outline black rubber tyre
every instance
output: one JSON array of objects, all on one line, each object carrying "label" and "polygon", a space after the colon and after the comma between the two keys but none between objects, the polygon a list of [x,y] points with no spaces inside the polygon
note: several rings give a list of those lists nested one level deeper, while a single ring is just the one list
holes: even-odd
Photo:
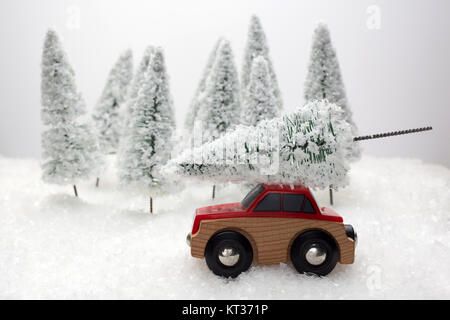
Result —
[{"label": "black rubber tyre", "polygon": [[[326,233],[319,231],[307,231],[297,237],[292,246],[290,256],[291,254],[291,260],[296,270],[300,273],[312,273],[317,275],[324,276],[330,273],[336,265],[339,257],[339,253],[335,242]],[[315,265],[308,262],[306,255],[309,249],[315,246],[318,246],[326,252],[326,258],[321,264]]]},{"label": "black rubber tyre", "polygon": [[[230,231],[224,231],[213,236],[209,241],[205,249],[205,259],[208,266],[213,273],[220,276],[236,278],[241,273],[247,270],[251,266],[253,259],[253,250],[248,240],[242,235],[236,232]],[[230,267],[222,263],[219,257],[220,252],[226,248],[231,248],[240,255],[236,263]]]}]

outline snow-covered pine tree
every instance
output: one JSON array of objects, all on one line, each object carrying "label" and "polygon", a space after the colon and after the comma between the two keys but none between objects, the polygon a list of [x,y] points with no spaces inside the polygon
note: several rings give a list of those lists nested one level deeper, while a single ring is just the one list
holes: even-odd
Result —
[{"label": "snow-covered pine tree", "polygon": [[[122,108],[126,101],[129,86],[133,76],[133,56],[131,50],[127,50],[121,55],[116,63],[109,73],[107,81],[100,98],[94,110],[92,119],[96,131],[96,135],[99,148],[99,155],[103,158],[107,155],[118,153],[119,142],[122,132]],[[98,173],[102,171],[104,161],[102,160],[97,164],[98,168]],[[96,186],[99,186],[100,176],[97,176]]]},{"label": "snow-covered pine tree", "polygon": [[129,128],[132,114],[132,109],[135,103],[141,83],[148,68],[150,62],[150,58],[154,50],[154,46],[148,46],[145,50],[137,69],[131,82],[127,94],[125,104],[125,108],[122,109],[123,115],[122,132],[122,136],[126,136]]},{"label": "snow-covered pine tree", "polygon": [[[343,110],[344,119],[351,125],[353,135],[357,136],[357,128],[352,119],[352,112],[349,107],[338,61],[335,49],[332,44],[330,34],[327,26],[323,23],[319,23],[314,32],[310,59],[307,76],[304,87],[304,97],[306,101],[321,99],[325,99],[340,106]],[[360,154],[360,149],[358,144],[352,144],[347,151],[348,160],[355,160],[359,158]]]},{"label": "snow-covered pine tree", "polygon": [[202,122],[203,128],[203,141],[211,141],[223,135],[227,130],[231,129],[240,122],[240,111],[241,109],[239,91],[239,82],[233,54],[229,41],[222,39],[218,48],[216,58],[210,75],[207,80],[205,97],[202,101],[197,118]]},{"label": "snow-covered pine tree", "polygon": [[124,183],[148,187],[160,186],[164,181],[159,172],[160,167],[169,160],[172,149],[172,145],[171,140],[175,124],[173,112],[172,101],[169,90],[168,77],[166,71],[162,49],[156,48],[150,58],[150,62],[147,70],[142,80],[134,106],[132,108],[132,112],[129,141],[129,147],[125,156],[125,163],[129,164],[122,171],[121,179]]},{"label": "snow-covered pine tree", "polygon": [[63,50],[57,35],[54,30],[47,31],[43,49],[41,81],[41,117],[44,124],[48,127],[42,134],[42,161],[43,179],[47,182],[61,184],[73,184],[76,197],[77,196],[76,183],[81,179],[88,178],[92,172],[97,154],[96,143],[89,129],[85,124],[81,124],[78,118],[85,114],[86,110],[84,102],[75,84],[75,73],[68,61],[66,54]]},{"label": "snow-covered pine tree", "polygon": [[348,145],[353,143],[350,125],[342,119],[342,109],[335,104],[331,104],[326,101],[311,101],[295,112],[276,119],[262,121],[254,127],[240,126],[233,131],[196,149],[187,150],[178,157],[169,161],[163,170],[168,175],[191,177],[196,177],[216,182],[231,181],[244,181],[256,183],[287,184],[300,184],[313,188],[326,188],[331,184],[336,187],[341,187],[347,184],[348,165],[343,151]]},{"label": "snow-covered pine tree", "polygon": [[210,54],[207,63],[199,83],[198,87],[192,100],[185,120],[185,128],[188,132],[192,132],[198,113],[202,100],[205,96],[206,86],[207,80],[210,74],[214,64],[218,48],[223,38],[219,38],[216,42],[213,49]]},{"label": "snow-covered pine tree", "polygon": [[261,56],[266,60],[272,81],[273,92],[277,100],[277,105],[279,109],[282,109],[283,105],[282,99],[272,61],[269,55],[269,48],[267,42],[266,36],[262,27],[260,20],[257,16],[252,15],[248,32],[247,41],[245,49],[243,67],[241,77],[241,97],[244,99],[247,86],[250,82],[253,60],[259,56]]},{"label": "snow-covered pine tree", "polygon": [[273,91],[272,83],[267,62],[261,55],[253,60],[252,70],[249,84],[246,88],[243,108],[241,116],[242,123],[249,126],[253,126],[266,119],[272,119],[278,116],[279,110],[276,98]]},{"label": "snow-covered pine tree", "polygon": [[117,151],[121,130],[121,125],[119,115],[120,110],[126,99],[128,88],[133,76],[133,58],[131,50],[126,50],[120,57],[110,72],[101,96],[94,110],[93,115],[94,124],[96,128],[99,146],[101,154],[115,154]]},{"label": "snow-covered pine tree", "polygon": [[122,181],[130,181],[133,179],[130,175],[132,164],[129,160],[128,154],[130,153],[130,148],[132,148],[130,137],[132,126],[133,108],[136,102],[139,90],[149,66],[150,60],[155,48],[152,46],[148,46],[145,50],[140,62],[129,87],[125,103],[125,108],[122,108],[122,124],[121,135],[119,143],[117,162],[117,166],[119,170],[119,176]]}]

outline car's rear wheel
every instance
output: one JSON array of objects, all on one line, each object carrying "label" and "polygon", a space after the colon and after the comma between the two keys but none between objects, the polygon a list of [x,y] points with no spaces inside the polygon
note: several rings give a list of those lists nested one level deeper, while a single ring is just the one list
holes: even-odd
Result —
[{"label": "car's rear wheel", "polygon": [[247,270],[251,266],[253,259],[253,251],[249,242],[242,234],[231,231],[224,231],[213,236],[208,243],[205,250],[205,259],[208,266],[214,274],[225,277],[236,277],[241,273]]},{"label": "car's rear wheel", "polygon": [[320,231],[307,231],[297,237],[292,246],[291,251],[291,260],[294,266],[299,273],[311,273],[324,276],[331,272],[337,263],[339,257],[339,253],[335,242],[326,234]]}]

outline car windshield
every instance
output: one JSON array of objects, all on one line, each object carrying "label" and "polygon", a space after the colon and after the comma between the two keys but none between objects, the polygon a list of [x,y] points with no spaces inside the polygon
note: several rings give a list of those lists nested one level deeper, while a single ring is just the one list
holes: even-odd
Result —
[{"label": "car windshield", "polygon": [[321,209],[319,204],[316,200],[314,195],[311,191],[310,194],[312,199],[316,204],[319,209],[320,213],[321,211]]},{"label": "car windshield", "polygon": [[264,190],[264,187],[260,184],[258,184],[249,192],[241,202],[241,205],[246,208],[248,208],[262,191]]}]

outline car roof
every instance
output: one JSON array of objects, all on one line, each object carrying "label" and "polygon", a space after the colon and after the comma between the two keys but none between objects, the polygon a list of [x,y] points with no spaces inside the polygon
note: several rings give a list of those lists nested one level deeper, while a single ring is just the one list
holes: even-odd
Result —
[{"label": "car roof", "polygon": [[262,184],[265,190],[272,191],[281,191],[279,192],[287,191],[308,192],[309,190],[310,189],[302,185],[278,185],[280,184],[274,185],[266,184]]}]

